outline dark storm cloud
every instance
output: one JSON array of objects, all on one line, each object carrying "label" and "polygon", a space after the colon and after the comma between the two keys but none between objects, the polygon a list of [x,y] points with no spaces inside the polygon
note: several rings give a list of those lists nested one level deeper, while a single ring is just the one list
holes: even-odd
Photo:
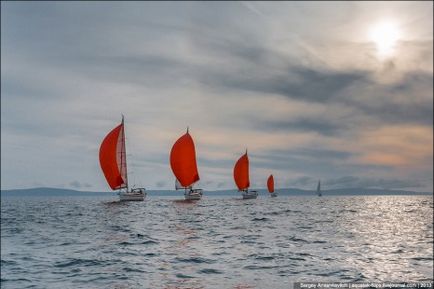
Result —
[{"label": "dark storm cloud", "polygon": [[256,128],[262,129],[268,131],[284,131],[315,132],[327,136],[331,136],[339,134],[348,124],[346,123],[333,123],[330,121],[321,118],[307,117],[300,118],[286,121],[284,120],[275,121],[265,120],[258,120],[257,118],[253,118],[251,124]]},{"label": "dark storm cloud", "polygon": [[[311,68],[291,67],[285,75],[277,75],[273,76],[268,74],[260,75],[255,74],[251,75],[238,73],[221,75],[213,75],[207,83],[218,86],[259,93],[271,93],[306,102],[323,103],[331,105],[336,104],[343,104],[358,111],[358,116],[372,117],[380,122],[393,123],[414,123],[426,125],[432,124],[433,114],[432,99],[433,79],[431,74],[420,72],[407,72],[399,83],[385,84],[377,83],[374,79],[374,75],[367,72],[353,71],[348,72],[315,70]],[[341,122],[333,121],[333,116],[320,116],[291,120],[272,121],[261,124],[268,128],[285,129],[313,130],[328,135],[344,130],[351,122]],[[378,98],[370,101],[363,100],[359,97],[370,93]],[[408,100],[395,98],[397,94],[406,96]]]},{"label": "dark storm cloud", "polygon": [[[409,123],[419,124],[432,126],[433,120],[433,78],[432,74],[421,72],[407,72],[398,83],[384,84],[368,83],[370,84],[362,86],[358,85],[354,89],[352,97],[345,100],[348,105],[351,105],[367,116],[375,118],[386,123],[398,123],[402,124]],[[356,97],[356,94],[370,96],[370,102]]]},{"label": "dark storm cloud", "polygon": [[203,82],[209,85],[214,86],[259,93],[268,93],[280,95],[293,99],[309,102],[328,102],[334,99],[338,99],[346,89],[354,83],[359,81],[363,82],[367,81],[368,73],[359,71],[337,71],[317,69],[307,67],[293,66],[289,66],[286,71],[276,73],[276,71],[267,71],[266,68],[258,71],[250,71],[242,73],[239,71],[232,71],[232,74],[226,73],[219,74],[213,73],[204,74],[203,78]]},{"label": "dark storm cloud", "polygon": [[[409,72],[404,75],[399,83],[384,84],[378,83],[368,77],[358,79],[347,86],[343,85],[336,95],[331,95],[326,105],[344,105],[343,109],[347,111],[346,115],[341,116],[335,115],[333,110],[327,110],[323,113],[315,115],[311,114],[295,117],[289,115],[286,121],[283,116],[280,120],[267,120],[252,116],[248,124],[255,128],[270,131],[284,131],[291,132],[295,131],[306,132],[312,131],[325,136],[343,136],[352,131],[357,131],[364,128],[387,124],[415,124],[427,126],[432,126],[433,122],[433,79],[431,74],[420,72]],[[319,99],[309,98],[306,94],[303,100],[315,102]],[[321,89],[316,93],[321,94]]]},{"label": "dark storm cloud", "polygon": [[[205,52],[209,57],[217,60],[217,66],[207,65],[199,68],[196,75],[202,83],[216,90],[230,90],[250,92],[262,94],[277,94],[293,99],[302,100],[308,102],[327,102],[334,99],[338,99],[345,90],[354,83],[367,81],[370,75],[368,71],[350,69],[346,70],[335,70],[327,68],[317,56],[313,56],[309,50],[299,43],[298,38],[294,38],[294,43],[301,54],[316,58],[309,65],[300,61],[300,55],[294,54],[284,54],[278,51],[266,41],[256,34],[246,33],[246,27],[234,20],[229,18],[225,24],[229,26],[233,34],[222,34],[216,29],[205,30],[209,34],[195,33],[190,35],[192,46],[199,53]],[[251,24],[262,32],[266,33],[263,27],[258,27],[256,21]],[[208,23],[216,19],[212,17],[204,21]],[[247,17],[242,19],[249,24],[251,19]],[[238,33],[241,37],[232,37]]]},{"label": "dark storm cloud", "polygon": [[[195,42],[198,46],[211,51],[221,58],[230,60],[223,69],[217,70],[210,67],[199,67],[195,68],[196,75],[204,84],[223,93],[230,91],[249,92],[257,95],[264,94],[275,94],[294,100],[330,105],[343,104],[356,113],[354,120],[350,119],[339,120],[330,115],[325,116],[319,115],[315,117],[311,116],[296,120],[285,120],[265,122],[259,125],[269,129],[308,130],[313,130],[326,135],[332,135],[339,131],[344,131],[349,128],[353,128],[353,124],[363,127],[364,123],[359,122],[363,118],[370,123],[374,121],[386,123],[413,123],[427,125],[431,125],[433,117],[432,99],[433,83],[432,73],[420,71],[409,71],[403,72],[400,81],[387,84],[379,82],[375,71],[325,68],[324,65],[300,65],[296,59],[284,55],[259,43],[248,43],[232,39],[223,41],[219,43],[214,39],[205,38]],[[381,73],[385,75],[398,72],[395,63],[390,62],[387,69]],[[407,99],[397,98],[396,95],[405,95]]]}]

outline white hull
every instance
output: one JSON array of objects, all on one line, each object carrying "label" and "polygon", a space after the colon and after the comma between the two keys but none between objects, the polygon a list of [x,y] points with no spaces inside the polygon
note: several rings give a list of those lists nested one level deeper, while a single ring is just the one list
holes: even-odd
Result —
[{"label": "white hull", "polygon": [[184,194],[185,200],[199,200],[201,199],[203,194],[202,189],[194,189],[189,191]]},{"label": "white hull", "polygon": [[275,193],[270,193],[270,197],[277,197],[277,194]]},{"label": "white hull", "polygon": [[243,191],[242,194],[243,199],[256,199],[258,195],[257,191]]},{"label": "white hull", "polygon": [[145,198],[147,194],[146,195],[145,189],[141,188],[137,189],[134,189],[130,191],[125,192],[121,192],[119,193],[120,201],[144,201]]}]

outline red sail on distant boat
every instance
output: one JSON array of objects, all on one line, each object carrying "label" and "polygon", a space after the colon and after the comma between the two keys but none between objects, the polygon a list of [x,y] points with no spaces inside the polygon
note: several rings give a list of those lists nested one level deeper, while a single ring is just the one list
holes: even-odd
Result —
[{"label": "red sail on distant boat", "polygon": [[233,173],[234,179],[239,191],[242,191],[248,189],[250,185],[249,176],[249,161],[247,151],[244,155],[239,158],[234,167]]},{"label": "red sail on distant boat", "polygon": [[171,168],[176,178],[183,188],[187,188],[192,186],[196,182],[200,179],[199,177],[196,160],[196,156],[194,142],[187,129],[187,132],[176,141],[171,150],[170,157],[170,162]]},{"label": "red sail on distant boat", "polygon": [[273,175],[270,175],[267,181],[267,186],[269,193],[274,193],[274,179]]},{"label": "red sail on distant boat", "polygon": [[120,190],[119,193],[120,201],[143,201],[146,195],[145,188],[134,188],[130,190],[128,189],[127,166],[126,156],[125,133],[124,118],[122,115],[122,123],[108,133],[101,144],[99,152],[99,157],[100,165],[108,184],[112,190]]},{"label": "red sail on distant boat", "polygon": [[122,123],[113,129],[105,138],[102,143],[100,147],[99,153],[99,157],[101,168],[108,183],[112,190],[120,189],[128,187],[127,173],[125,144],[124,123],[122,119]]},{"label": "red sail on distant boat", "polygon": [[234,167],[233,174],[235,182],[238,188],[238,190],[242,192],[243,199],[256,199],[258,195],[258,192],[254,190],[249,190],[250,185],[249,172],[249,159],[247,153],[247,149],[245,154],[239,158]]},{"label": "red sail on distant boat", "polygon": [[200,179],[199,177],[196,158],[195,146],[192,137],[191,138],[187,127],[187,132],[176,141],[171,150],[170,155],[170,165],[175,177],[175,189],[185,189],[184,196],[186,201],[201,200],[203,193],[203,189],[193,189],[193,185]]}]

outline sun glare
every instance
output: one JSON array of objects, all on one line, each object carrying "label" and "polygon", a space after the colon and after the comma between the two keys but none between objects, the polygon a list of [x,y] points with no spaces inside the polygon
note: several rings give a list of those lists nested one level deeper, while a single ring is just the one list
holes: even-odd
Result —
[{"label": "sun glare", "polygon": [[399,38],[399,31],[397,27],[394,23],[390,22],[381,22],[372,27],[369,32],[369,36],[372,41],[376,44],[377,51],[379,56],[384,57],[389,56],[393,54],[396,43]]}]

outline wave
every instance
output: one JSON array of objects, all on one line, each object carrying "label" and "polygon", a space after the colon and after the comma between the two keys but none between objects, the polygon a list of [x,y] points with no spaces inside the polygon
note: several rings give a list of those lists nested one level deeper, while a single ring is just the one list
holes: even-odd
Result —
[{"label": "wave", "polygon": [[216,263],[216,260],[209,259],[200,257],[180,258],[178,257],[174,259],[176,260],[176,262],[187,263],[191,263],[202,264],[200,263],[211,264]]}]

